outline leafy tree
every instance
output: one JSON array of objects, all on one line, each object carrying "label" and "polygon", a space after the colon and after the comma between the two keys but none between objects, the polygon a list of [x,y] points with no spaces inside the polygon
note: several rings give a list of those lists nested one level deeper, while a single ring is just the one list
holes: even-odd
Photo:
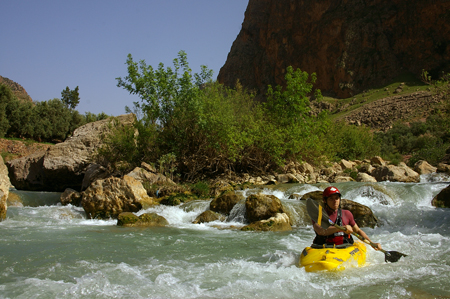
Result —
[{"label": "leafy tree", "polygon": [[36,120],[34,137],[39,140],[50,141],[58,140],[62,141],[66,138],[70,130],[70,123],[72,118],[69,109],[65,105],[60,99],[55,98],[55,99],[47,101],[42,102],[38,102],[35,107],[35,114]]},{"label": "leafy tree", "polygon": [[10,88],[4,84],[0,84],[0,137],[4,137],[10,127],[9,121],[8,118],[8,113],[9,107],[14,100],[14,96]]},{"label": "leafy tree", "polygon": [[341,159],[352,160],[369,158],[380,153],[380,144],[374,139],[371,129],[364,126],[359,127],[342,122],[338,122],[331,126],[329,131],[326,135],[325,140],[331,144],[332,144],[332,151],[335,158],[339,160]]},{"label": "leafy tree", "polygon": [[177,58],[173,60],[174,68],[169,67],[165,68],[163,63],[160,63],[156,71],[152,66],[148,66],[143,59],[138,63],[133,61],[131,54],[129,54],[126,63],[128,67],[128,75],[124,78],[117,78],[117,86],[124,88],[132,94],[138,95],[141,99],[141,103],[135,103],[136,107],[142,109],[147,120],[166,129],[171,126],[176,114],[181,111],[195,109],[198,92],[203,84],[211,81],[212,71],[203,66],[201,68],[201,73],[193,75],[187,61],[187,56],[184,51],[180,51]]},{"label": "leafy tree", "polygon": [[277,164],[282,165],[287,160],[313,160],[317,157],[320,157],[324,152],[320,138],[326,132],[328,125],[326,115],[322,114],[318,116],[314,116],[310,114],[310,106],[309,97],[314,91],[314,95],[319,101],[322,97],[319,89],[313,90],[313,85],[317,78],[315,73],[309,75],[299,69],[295,70],[291,67],[288,67],[285,77],[286,83],[286,87],[278,86],[274,88],[269,85],[267,95],[267,102],[264,106],[266,110],[266,114],[271,125],[268,139],[263,142],[263,147],[275,160]]},{"label": "leafy tree", "polygon": [[[271,85],[268,86],[266,107],[277,120],[284,124],[304,122],[308,120],[310,108],[309,95],[313,90],[313,85],[316,81],[317,77],[315,73],[309,74],[299,69],[294,70],[292,66],[289,66],[285,75],[286,87],[284,88],[278,85],[273,89]],[[322,98],[320,90],[316,89],[315,91],[315,95],[318,99]]]},{"label": "leafy tree", "polygon": [[79,93],[79,87],[77,86],[74,90],[70,90],[68,86],[61,92],[61,101],[65,104],[67,108],[71,109],[75,109],[77,105],[78,105],[80,100]]}]

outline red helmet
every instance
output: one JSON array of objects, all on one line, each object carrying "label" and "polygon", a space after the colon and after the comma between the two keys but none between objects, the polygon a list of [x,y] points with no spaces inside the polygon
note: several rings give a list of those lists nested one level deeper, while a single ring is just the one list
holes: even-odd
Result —
[{"label": "red helmet", "polygon": [[332,186],[328,187],[323,191],[323,198],[325,199],[334,194],[338,194],[339,196],[340,197],[341,197],[341,193],[340,192],[336,187]]}]

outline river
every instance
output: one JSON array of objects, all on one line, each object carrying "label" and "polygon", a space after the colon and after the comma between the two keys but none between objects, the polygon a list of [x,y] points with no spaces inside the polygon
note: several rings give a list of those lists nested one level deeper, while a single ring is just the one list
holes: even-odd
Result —
[{"label": "river", "polygon": [[323,189],[328,185],[289,184],[267,189],[241,191],[246,195],[259,191],[277,196],[289,210],[295,222],[292,232],[243,232],[236,229],[244,225],[244,205],[235,206],[231,221],[205,224],[192,224],[193,219],[209,207],[209,201],[196,201],[178,207],[158,206],[141,212],[155,212],[167,219],[171,225],[161,228],[130,228],[118,227],[115,220],[87,220],[82,208],[57,204],[57,195],[51,193],[14,191],[26,199],[23,207],[9,207],[6,220],[0,223],[0,298],[323,298],[450,298],[450,209],[433,208],[430,203],[433,197],[449,184],[449,177],[423,177],[420,183],[345,183],[335,184],[341,191],[344,197],[369,206],[380,221],[380,227],[364,229],[374,242],[380,242],[385,250],[402,252],[408,255],[395,263],[385,263],[383,253],[368,248],[367,264],[360,268],[350,268],[340,272],[307,273],[303,268],[297,267],[299,256],[303,249],[311,244],[314,234],[309,220],[305,215],[305,202],[287,198],[294,193],[300,194]]}]

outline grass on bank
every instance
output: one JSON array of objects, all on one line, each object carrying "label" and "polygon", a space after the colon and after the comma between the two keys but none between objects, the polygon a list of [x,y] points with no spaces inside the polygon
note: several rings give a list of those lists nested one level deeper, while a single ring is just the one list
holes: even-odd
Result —
[{"label": "grass on bank", "polygon": [[[364,91],[351,97],[343,99],[338,99],[330,97],[324,97],[323,101],[333,104],[337,108],[346,106],[344,110],[337,113],[332,113],[330,117],[332,121],[342,119],[353,111],[364,105],[368,104],[380,99],[397,96],[406,95],[416,92],[423,91],[431,91],[430,85],[425,83],[414,74],[405,72],[394,79],[387,85],[382,85]],[[399,87],[403,87],[401,91],[397,92],[396,91]]]}]

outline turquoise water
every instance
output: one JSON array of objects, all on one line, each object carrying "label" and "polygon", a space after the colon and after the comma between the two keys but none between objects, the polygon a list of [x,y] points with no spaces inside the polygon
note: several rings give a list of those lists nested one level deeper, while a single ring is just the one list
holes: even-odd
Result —
[{"label": "turquoise water", "polygon": [[[297,267],[300,252],[313,240],[313,230],[306,215],[303,202],[287,199],[291,193],[303,194],[310,191],[322,190],[326,185],[285,185],[261,191],[279,197],[295,221],[294,229],[289,232],[241,232],[235,227],[243,227],[243,204],[236,206],[231,221],[206,224],[191,224],[195,217],[208,208],[209,202],[195,202],[179,207],[158,206],[142,212],[155,212],[165,217],[171,224],[167,228],[125,228],[116,226],[116,221],[88,220],[81,208],[48,203],[43,206],[9,207],[6,221],[0,223],[0,298],[317,298],[321,297],[336,298],[423,298],[450,297],[450,210],[433,208],[430,204],[432,198],[449,183],[447,177],[434,182],[424,177],[424,182],[415,184],[391,183],[337,183],[345,198],[352,199],[370,207],[379,218],[382,225],[374,229],[364,228],[373,241],[381,242],[385,250],[395,250],[409,255],[396,263],[384,263],[384,254],[368,248],[368,258],[365,267],[348,269],[339,273],[308,273]],[[246,190],[244,196],[262,190]],[[45,196],[37,191],[36,198]]]}]

